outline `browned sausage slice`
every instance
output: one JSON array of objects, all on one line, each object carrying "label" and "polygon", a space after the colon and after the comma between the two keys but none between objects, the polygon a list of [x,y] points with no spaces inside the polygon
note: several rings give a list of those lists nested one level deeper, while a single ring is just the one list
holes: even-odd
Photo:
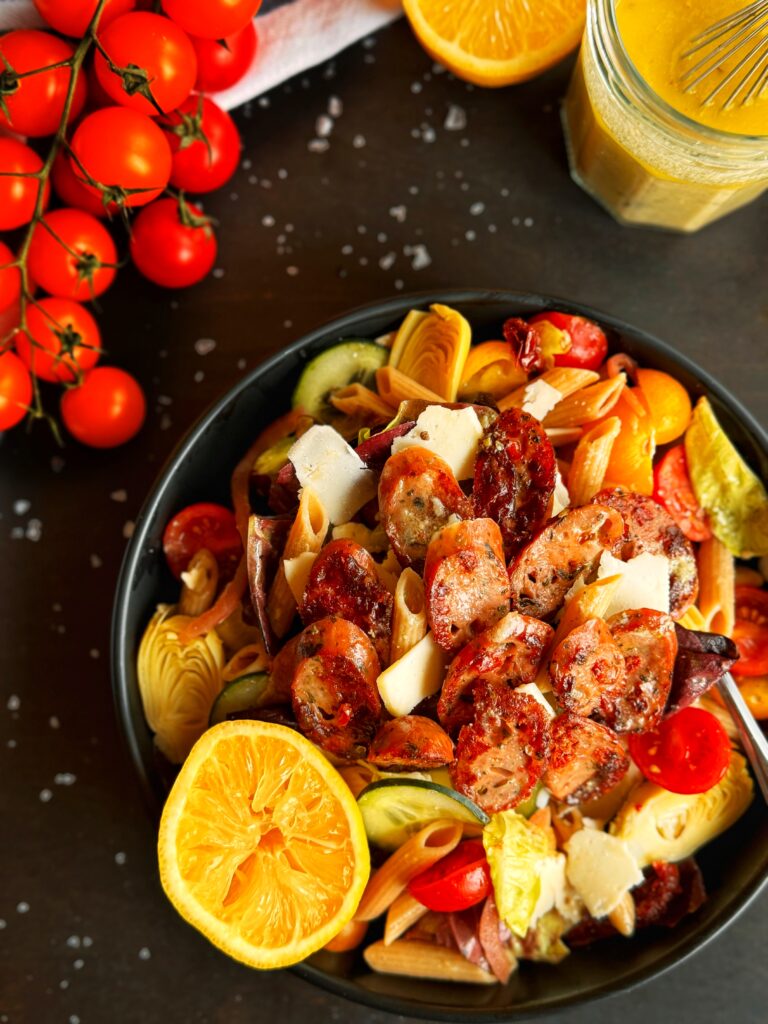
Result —
[{"label": "browned sausage slice", "polygon": [[549,664],[549,673],[558,702],[563,709],[579,715],[588,716],[600,706],[603,695],[621,691],[625,674],[624,658],[603,619],[592,618],[588,620],[568,634],[555,650]]},{"label": "browned sausage slice", "polygon": [[489,519],[474,519],[445,526],[433,536],[427,551],[424,573],[427,618],[436,643],[448,653],[454,654],[473,637],[487,628],[508,612],[510,588],[504,561],[501,535],[497,524]]},{"label": "browned sausage slice", "polygon": [[512,606],[521,612],[543,619],[551,615],[561,606],[568,591],[578,577],[590,574],[595,568],[603,551],[611,549],[623,532],[623,519],[614,509],[594,504],[570,509],[562,516],[548,523],[534,540],[524,547],[510,568],[510,579],[512,587]]},{"label": "browned sausage slice", "polygon": [[416,715],[407,715],[387,722],[380,727],[371,745],[368,760],[384,770],[427,770],[449,764],[453,758],[453,745],[449,737],[439,724],[430,719]]},{"label": "browned sausage slice", "polygon": [[533,681],[536,677],[543,654],[553,635],[552,627],[534,618],[515,612],[510,612],[488,629],[468,643],[456,656],[449,666],[437,706],[438,715],[445,728],[452,734],[461,726],[470,722],[473,715],[472,688],[479,679],[494,683],[509,683],[512,687]]},{"label": "browned sausage slice", "polygon": [[614,508],[621,514],[625,524],[623,536],[617,541],[613,553],[625,561],[644,552],[666,555],[670,563],[670,615],[678,620],[695,601],[698,594],[698,575],[697,564],[692,544],[666,510],[651,497],[617,487],[603,490],[594,497],[593,502]]},{"label": "browned sausage slice", "polygon": [[372,642],[359,627],[341,618],[329,617],[309,625],[301,634],[296,653],[297,659],[291,690],[293,710],[302,733],[321,748],[339,757],[364,758],[379,724],[381,705],[376,682],[379,671],[379,661]]},{"label": "browned sausage slice", "polygon": [[549,763],[544,778],[544,784],[556,799],[573,804],[601,795],[616,786],[629,769],[630,759],[616,733],[605,726],[578,715],[567,712],[558,716],[551,724],[550,730],[551,742]]},{"label": "browned sausage slice", "polygon": [[472,723],[462,727],[457,745],[456,759],[451,768],[451,776],[456,789],[468,796],[489,814],[515,807],[529,796],[546,768],[549,751],[549,718],[547,712],[534,697],[499,685],[479,684],[476,688],[475,716]]}]

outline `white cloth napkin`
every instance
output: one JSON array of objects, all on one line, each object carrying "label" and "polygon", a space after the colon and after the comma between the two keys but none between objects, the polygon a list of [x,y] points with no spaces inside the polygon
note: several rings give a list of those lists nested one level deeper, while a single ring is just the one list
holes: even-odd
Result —
[{"label": "white cloth napkin", "polygon": [[[256,22],[259,38],[257,53],[250,70],[235,86],[218,94],[217,102],[227,109],[234,108],[293,76],[333,56],[362,37],[366,36],[399,17],[402,12],[400,0],[291,0],[257,17]],[[0,0],[0,31],[21,27],[40,27],[42,22],[31,0]]]}]

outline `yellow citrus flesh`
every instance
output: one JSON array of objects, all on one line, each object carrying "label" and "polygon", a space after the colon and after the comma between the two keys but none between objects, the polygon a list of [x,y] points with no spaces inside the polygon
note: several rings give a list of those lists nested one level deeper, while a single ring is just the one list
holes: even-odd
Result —
[{"label": "yellow citrus flesh", "polygon": [[586,0],[450,0],[404,0],[404,8],[417,38],[432,57],[445,65],[459,77],[483,86],[503,86],[526,80],[549,68],[577,46],[584,28]]},{"label": "yellow citrus flesh", "polygon": [[169,795],[162,815],[158,843],[160,875],[164,890],[180,914],[215,945],[240,962],[256,968],[277,968],[298,962],[327,943],[353,916],[370,873],[369,852],[362,819],[354,798],[339,774],[308,740],[292,730],[274,724],[243,720],[224,722],[208,730],[193,747]]}]

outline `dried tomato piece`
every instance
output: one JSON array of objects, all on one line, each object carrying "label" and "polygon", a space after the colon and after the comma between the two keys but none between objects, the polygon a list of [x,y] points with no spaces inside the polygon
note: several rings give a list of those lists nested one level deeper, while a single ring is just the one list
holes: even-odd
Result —
[{"label": "dried tomato piece", "polygon": [[521,367],[529,373],[543,369],[544,363],[540,335],[525,321],[520,318],[515,317],[505,320],[502,329],[504,338],[510,346],[514,357]]}]

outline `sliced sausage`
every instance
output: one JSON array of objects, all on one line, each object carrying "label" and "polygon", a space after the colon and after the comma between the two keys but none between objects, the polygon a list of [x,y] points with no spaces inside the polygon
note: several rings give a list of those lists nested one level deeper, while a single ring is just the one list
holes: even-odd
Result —
[{"label": "sliced sausage", "polygon": [[275,692],[280,695],[280,700],[291,701],[291,687],[296,666],[298,662],[298,647],[301,636],[295,636],[285,643],[274,659],[270,668],[270,679]]},{"label": "sliced sausage", "polygon": [[567,712],[556,717],[550,727],[551,740],[549,762],[544,778],[544,784],[556,799],[573,804],[601,795],[616,786],[629,769],[630,759],[616,733],[607,727],[576,714]]},{"label": "sliced sausage", "polygon": [[698,594],[698,571],[693,546],[668,512],[651,497],[617,487],[603,490],[594,497],[593,502],[614,508],[621,514],[625,524],[623,536],[616,542],[613,553],[625,561],[644,552],[666,555],[670,564],[670,615],[678,620],[695,601]]},{"label": "sliced sausage", "polygon": [[523,548],[510,568],[510,579],[512,587],[512,606],[521,612],[543,619],[551,615],[561,606],[568,591],[577,579],[594,571],[603,551],[611,549],[623,532],[623,519],[615,509],[595,504],[569,509],[565,514],[546,525],[536,538]]},{"label": "sliced sausage", "polygon": [[479,679],[494,683],[509,683],[512,687],[533,681],[536,677],[543,654],[553,635],[553,628],[539,620],[516,612],[510,612],[488,629],[473,639],[458,653],[449,666],[437,706],[438,715],[445,728],[452,734],[471,721],[473,715],[472,688]]},{"label": "sliced sausage", "polygon": [[556,459],[554,449],[541,424],[536,418],[516,407],[503,412],[485,432],[480,442],[475,467],[473,494],[476,515],[490,517],[500,526],[506,555],[510,556],[530,540],[546,519],[556,480]]},{"label": "sliced sausage", "polygon": [[387,722],[380,727],[371,745],[368,760],[382,769],[391,770],[427,770],[449,764],[453,759],[453,745],[449,737],[440,725],[428,718],[415,715],[407,715]]},{"label": "sliced sausage", "polygon": [[341,618],[329,617],[308,625],[301,635],[297,647],[297,659],[291,690],[293,710],[302,733],[321,748],[339,757],[356,759],[365,757],[370,743],[379,725],[381,706],[376,680],[379,672],[379,660],[372,642],[358,626]]},{"label": "sliced sausage", "polygon": [[646,731],[655,727],[661,719],[670,692],[678,644],[674,622],[668,614],[649,609],[634,609],[618,613],[607,620],[607,625],[625,660],[625,678],[619,690],[604,694],[600,707],[592,713],[594,718],[621,733]]},{"label": "sliced sausage", "polygon": [[382,665],[388,664],[391,639],[393,596],[381,581],[371,554],[357,542],[347,539],[333,540],[322,548],[312,566],[300,607],[300,613],[304,622],[308,624],[329,615],[337,615],[359,626],[372,640]]},{"label": "sliced sausage", "polygon": [[549,675],[560,706],[565,710],[579,715],[588,716],[600,706],[603,695],[622,691],[625,674],[624,658],[610,631],[602,619],[594,618],[588,620],[568,634],[555,650],[549,664]]},{"label": "sliced sausage", "polygon": [[471,501],[463,492],[449,465],[435,453],[413,445],[393,455],[385,463],[379,482],[379,505],[382,524],[398,560],[403,567],[414,567],[420,571],[423,567],[428,545],[434,533],[456,516],[465,520],[471,516]]},{"label": "sliced sausage", "polygon": [[424,575],[427,619],[437,645],[453,655],[474,636],[486,629],[509,611],[510,587],[504,561],[501,535],[497,524],[486,518],[458,522],[444,527],[434,535],[427,550]]},{"label": "sliced sausage", "polygon": [[499,685],[479,684],[476,688],[475,716],[471,724],[462,727],[456,750],[456,759],[451,768],[451,776],[456,789],[469,797],[488,813],[494,813],[517,806],[529,796],[546,768],[549,751],[549,718],[544,708],[532,696]]}]

